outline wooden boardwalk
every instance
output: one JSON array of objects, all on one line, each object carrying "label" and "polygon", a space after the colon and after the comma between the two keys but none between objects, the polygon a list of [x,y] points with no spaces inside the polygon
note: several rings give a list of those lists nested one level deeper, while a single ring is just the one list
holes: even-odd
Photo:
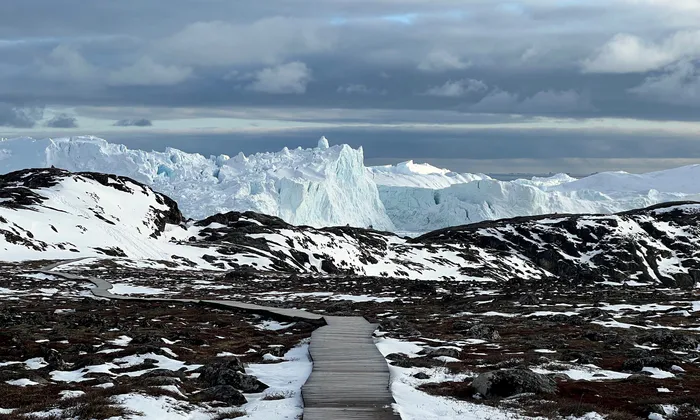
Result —
[{"label": "wooden boardwalk", "polygon": [[371,335],[376,328],[376,324],[370,324],[364,317],[338,317],[326,316],[327,325],[316,330],[312,334],[310,352],[313,362],[313,369],[311,375],[302,389],[304,404],[304,420],[357,419],[399,419],[391,407],[394,401],[389,389],[389,369],[386,361],[377,348]]},{"label": "wooden boardwalk", "polygon": [[[73,280],[86,281],[93,283],[96,287],[91,290],[92,294],[99,297],[115,300],[130,301],[191,303],[205,305],[222,308],[233,308],[255,313],[265,314],[274,317],[280,317],[286,319],[317,321],[323,320],[323,316],[306,311],[294,309],[270,307],[229,300],[176,299],[170,298],[151,298],[116,295],[111,293],[112,285],[105,280],[96,277],[75,275],[70,273],[61,272],[52,270],[63,264],[67,264],[68,262],[56,263],[42,268],[39,272],[46,274]],[[75,262],[78,260],[73,260],[69,262]]]},{"label": "wooden boardwalk", "polygon": [[348,317],[324,316],[301,310],[270,307],[226,300],[174,299],[164,298],[146,298],[115,295],[110,292],[112,285],[106,280],[90,276],[86,277],[52,270],[60,266],[82,259],[59,262],[45,267],[40,272],[73,280],[90,281],[96,286],[91,292],[96,296],[110,299],[131,301],[196,303],[223,308],[233,308],[287,319],[317,321],[325,320],[326,325],[315,330],[311,336],[310,353],[313,363],[312,373],[302,389],[304,408],[303,420],[400,420],[399,416],[392,411],[394,400],[389,389],[390,372],[387,363],[375,345],[372,336],[376,326],[362,317]]}]

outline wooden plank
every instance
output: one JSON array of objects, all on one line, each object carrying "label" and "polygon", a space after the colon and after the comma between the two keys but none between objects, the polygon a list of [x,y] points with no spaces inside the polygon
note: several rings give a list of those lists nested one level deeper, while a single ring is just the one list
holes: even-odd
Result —
[{"label": "wooden plank", "polygon": [[391,408],[394,400],[389,389],[389,369],[384,357],[380,354],[372,339],[372,334],[376,327],[361,317],[329,317],[325,317],[327,325],[316,330],[312,334],[310,352],[314,365],[311,375],[302,389],[302,396],[305,404],[303,420],[349,420],[360,419],[393,420],[400,419]]},{"label": "wooden plank", "polygon": [[305,420],[334,420],[338,419],[351,420],[394,420],[398,418],[393,413],[391,409],[383,408],[357,408],[327,407],[323,408],[317,407],[315,408],[305,408],[303,418]]}]

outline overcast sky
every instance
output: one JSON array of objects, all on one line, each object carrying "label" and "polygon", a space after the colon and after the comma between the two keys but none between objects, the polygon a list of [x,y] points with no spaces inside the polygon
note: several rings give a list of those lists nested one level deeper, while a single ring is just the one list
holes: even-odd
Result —
[{"label": "overcast sky", "polygon": [[203,153],[247,153],[296,145],[311,146],[323,133],[333,142],[364,146],[368,164],[392,163],[411,158],[469,172],[533,172],[568,171],[579,173],[610,169],[646,171],[700,161],[700,0],[321,0],[2,0],[0,12],[0,137],[94,134],[134,147],[162,150],[166,145]]}]

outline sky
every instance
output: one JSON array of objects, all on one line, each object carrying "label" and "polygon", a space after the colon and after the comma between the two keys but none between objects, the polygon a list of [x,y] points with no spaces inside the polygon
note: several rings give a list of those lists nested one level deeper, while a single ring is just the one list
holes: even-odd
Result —
[{"label": "sky", "polygon": [[235,0],[7,0],[0,3],[0,137],[52,137],[91,134],[135,148],[162,150],[168,146],[205,154],[269,151],[298,146],[311,147],[322,134],[332,142],[363,146],[368,164],[389,164],[411,159],[465,172],[586,173],[605,170],[648,171],[700,162],[700,0]]}]

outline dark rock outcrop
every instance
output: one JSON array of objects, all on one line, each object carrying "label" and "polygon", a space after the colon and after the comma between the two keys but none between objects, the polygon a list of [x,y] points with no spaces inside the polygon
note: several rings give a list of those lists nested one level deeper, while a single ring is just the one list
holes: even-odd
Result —
[{"label": "dark rock outcrop", "polygon": [[197,371],[200,373],[199,380],[210,386],[231,386],[241,391],[248,393],[254,393],[261,392],[269,387],[253,376],[245,374],[245,369],[239,359],[234,357],[222,361],[218,361],[204,366]]},{"label": "dark rock outcrop", "polygon": [[203,401],[218,401],[228,405],[239,406],[247,403],[247,400],[243,394],[232,386],[228,385],[220,385],[204,389],[196,395],[196,399]]},{"label": "dark rock outcrop", "polygon": [[486,398],[505,397],[526,393],[543,394],[555,394],[557,391],[557,385],[555,381],[547,376],[535,373],[528,369],[522,368],[516,368],[483,373],[476,377],[472,382],[472,388],[477,392]]}]

